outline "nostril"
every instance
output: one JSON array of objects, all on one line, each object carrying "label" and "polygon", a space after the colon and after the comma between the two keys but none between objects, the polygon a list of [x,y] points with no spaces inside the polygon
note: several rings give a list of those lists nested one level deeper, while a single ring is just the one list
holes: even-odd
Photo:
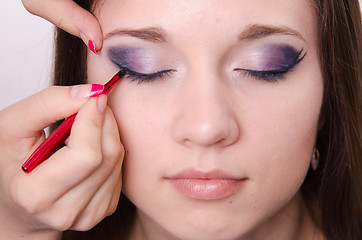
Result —
[{"label": "nostril", "polygon": [[[224,96],[224,92],[212,85],[200,90],[191,89],[188,93],[188,96],[182,104],[176,106],[174,115],[170,118],[173,138],[179,143],[189,147],[194,146],[205,147],[209,147],[213,146],[218,147],[226,147],[234,143],[239,137],[239,119],[233,110],[232,101],[229,101],[229,98]],[[196,93],[193,95],[190,93]]]},{"label": "nostril", "polygon": [[224,147],[231,145],[236,141],[237,141],[239,132],[237,124],[235,122],[227,124],[223,124],[217,121],[215,122],[209,122],[209,124],[201,124],[200,122],[194,121],[193,124],[189,123],[189,124],[179,122],[178,128],[175,132],[175,135],[179,142],[189,147],[199,145],[197,146],[209,147],[213,146]]}]

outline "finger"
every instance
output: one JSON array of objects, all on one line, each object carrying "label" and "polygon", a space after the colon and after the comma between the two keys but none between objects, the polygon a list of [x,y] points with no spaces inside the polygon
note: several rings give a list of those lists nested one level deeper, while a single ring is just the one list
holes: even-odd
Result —
[{"label": "finger", "polygon": [[88,230],[115,211],[120,196],[122,183],[121,178],[121,159],[113,169],[110,175],[106,180],[90,199],[90,200],[80,214],[72,227],[73,230],[83,231]]},{"label": "finger", "polygon": [[[122,189],[122,169],[120,172],[120,176],[119,174],[118,179],[114,186],[113,193],[111,201],[107,210],[107,216],[108,216],[112,214],[116,211],[120,198]],[[120,165],[123,165],[123,160],[122,158],[122,164]]]},{"label": "finger", "polygon": [[[27,10],[31,13],[44,18],[51,22],[58,27],[66,31],[71,34],[76,36],[81,37],[85,44],[89,46],[91,50],[95,52],[101,49],[102,45],[102,31],[99,23],[95,17],[89,12],[78,5],[72,0],[65,0],[61,1],[55,0],[22,0],[23,4]],[[93,42],[94,48],[92,45]]]},{"label": "finger", "polygon": [[[112,159],[107,159],[103,156],[103,160],[100,166],[88,177],[77,185],[70,189],[57,199],[51,200],[55,202],[55,204],[52,208],[54,212],[58,207],[64,209],[73,209],[72,213],[66,215],[66,219],[74,219],[74,215],[80,214],[79,218],[76,220],[77,224],[75,225],[78,230],[85,230],[88,228],[93,226],[114,211],[117,205],[121,189],[121,167],[124,155],[119,138],[118,131],[110,131],[117,128],[116,122],[110,109],[108,107],[103,125],[102,143],[106,138],[114,141],[113,145],[116,149],[111,148],[107,151],[119,153],[118,155],[114,154]],[[107,128],[110,133],[109,137],[106,133]],[[109,148],[110,145],[105,145]],[[58,219],[61,221],[66,221],[64,220]]]},{"label": "finger", "polygon": [[[64,147],[54,154],[53,156],[43,163],[44,168],[39,168],[39,173],[34,171],[34,175],[38,174],[51,179],[53,175],[58,176],[57,180],[63,186],[63,192],[72,187],[91,173],[97,169],[102,162],[102,147],[101,143],[102,137],[102,132],[104,117],[104,111],[107,101],[106,95],[100,95],[99,97],[90,99],[80,110],[77,115],[68,140],[68,145]],[[68,182],[68,186],[63,183]]]},{"label": "finger", "polygon": [[[76,199],[82,199],[82,202],[78,201],[74,207],[80,212],[83,212],[77,221],[79,223],[75,226],[79,230],[86,230],[89,226],[93,226],[105,217],[115,210],[118,202],[117,198],[112,195],[120,195],[121,187],[121,167],[124,155],[123,147],[120,140],[117,128],[117,124],[111,109],[107,107],[105,115],[102,132],[103,160],[100,166],[87,178],[76,186],[72,188],[57,201],[57,204],[61,204],[61,202],[67,202]],[[98,204],[96,208],[93,207]],[[93,199],[99,199],[96,201]]]},{"label": "finger", "polygon": [[103,157],[106,161],[106,163],[113,166],[114,165],[114,161],[120,159],[120,157],[123,161],[124,155],[125,153],[124,148],[121,142],[117,123],[114,115],[112,111],[108,106],[105,113],[105,118],[103,126],[102,137],[102,151]]},{"label": "finger", "polygon": [[[56,199],[60,197],[70,189],[81,182],[95,170],[100,164],[102,159],[101,148],[101,133],[103,118],[103,112],[99,110],[102,104],[104,109],[106,102],[106,96],[102,95],[97,98],[91,98],[80,110],[75,120],[69,140],[69,146],[66,146],[56,152],[46,161],[41,164],[30,173],[26,174],[19,171],[17,176],[10,184],[16,184],[10,189],[16,189],[16,196],[21,205],[28,207],[30,212],[36,212],[48,207],[46,204],[51,204]],[[22,200],[22,198],[26,199],[28,194],[32,194],[32,200],[35,203],[30,203],[30,206],[26,206],[28,204],[26,200]],[[40,202],[44,206],[37,206]]]},{"label": "finger", "polygon": [[83,104],[85,103],[89,96],[91,91],[91,85],[77,85],[79,86],[67,87],[50,87],[23,100],[1,111],[0,126],[8,126],[5,128],[1,128],[7,133],[5,135],[10,138],[13,136],[17,138],[27,138],[37,136],[39,131],[55,122],[71,115],[78,111]]},{"label": "finger", "polygon": [[[114,200],[119,199],[121,186],[120,177],[119,173],[115,167],[112,172],[100,190],[89,192],[85,191],[85,189],[78,189],[78,186],[65,195],[53,204],[45,211],[41,212],[36,215],[38,220],[41,222],[46,222],[50,228],[62,231],[70,229],[77,230],[87,230],[91,228],[107,216],[107,209],[110,207],[116,208],[118,200],[113,207],[109,205],[114,204]],[[117,191],[115,191],[115,185],[117,185]],[[58,216],[55,219],[54,216]]]},{"label": "finger", "polygon": [[[120,174],[124,153],[123,148],[121,144],[119,136],[118,131],[110,131],[117,128],[116,122],[112,113],[110,109],[108,108],[105,115],[102,132],[102,146],[104,142],[109,142],[105,146],[100,152],[102,153],[102,160],[100,165],[96,168],[94,172],[81,182],[77,185],[72,188],[69,188],[69,192],[63,194],[69,196],[73,194],[83,196],[83,202],[89,195],[89,200],[95,192],[97,192],[99,188],[101,188],[111,173],[111,172],[117,170]],[[110,152],[106,155],[104,153],[106,152]]]}]

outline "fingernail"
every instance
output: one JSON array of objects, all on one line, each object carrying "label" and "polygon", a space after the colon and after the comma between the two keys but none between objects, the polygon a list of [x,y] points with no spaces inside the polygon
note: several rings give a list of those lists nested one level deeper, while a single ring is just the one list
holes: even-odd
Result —
[{"label": "fingernail", "polygon": [[107,99],[106,95],[102,95],[98,97],[97,102],[97,107],[99,112],[102,113],[103,113],[107,104]]},{"label": "fingernail", "polygon": [[78,100],[76,101],[89,97],[89,85],[76,85],[72,87],[70,91],[70,95],[73,100]]},{"label": "fingernail", "polygon": [[105,90],[103,85],[97,84],[92,84],[92,88],[89,94],[89,97],[96,97],[100,95],[101,94],[105,94]]},{"label": "fingernail", "polygon": [[84,43],[88,45],[89,48],[92,52],[97,53],[96,47],[93,41],[91,40],[87,40],[89,39],[82,31],[81,33],[80,31],[79,36],[83,41]]},{"label": "fingernail", "polygon": [[94,51],[95,55],[97,52],[96,47],[93,41],[91,40],[89,40],[88,45],[88,46],[93,53]]}]

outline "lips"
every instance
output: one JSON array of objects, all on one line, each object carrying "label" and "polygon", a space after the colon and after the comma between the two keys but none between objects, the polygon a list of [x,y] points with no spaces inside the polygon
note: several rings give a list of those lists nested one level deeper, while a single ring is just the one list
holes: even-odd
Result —
[{"label": "lips", "polygon": [[219,170],[208,172],[204,172],[193,169],[187,169],[173,176],[164,179],[171,184],[174,188],[182,194],[194,199],[205,200],[214,200],[223,199],[228,197],[235,193],[243,184],[241,183],[245,182],[246,178],[238,178]]}]

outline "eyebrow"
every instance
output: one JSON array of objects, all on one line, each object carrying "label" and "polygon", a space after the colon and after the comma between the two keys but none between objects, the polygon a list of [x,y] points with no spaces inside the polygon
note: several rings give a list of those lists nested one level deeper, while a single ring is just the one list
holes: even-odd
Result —
[{"label": "eyebrow", "polygon": [[151,28],[133,29],[116,29],[110,32],[105,35],[104,40],[114,36],[129,36],[141,39],[146,41],[153,42],[166,42],[166,34],[164,30],[160,28],[150,27]]},{"label": "eyebrow", "polygon": [[[251,25],[239,35],[238,40],[252,39],[256,39],[269,36],[275,34],[293,35],[305,41],[301,33],[291,28],[284,26],[272,26],[255,24]],[[110,32],[105,35],[104,40],[105,40],[114,36],[129,36],[141,39],[146,41],[153,42],[167,42],[166,33],[163,29],[154,27],[148,27],[150,28],[132,29],[116,29]]]},{"label": "eyebrow", "polygon": [[256,25],[251,25],[239,35],[239,40],[250,39],[256,39],[276,34],[293,35],[305,41],[301,33],[291,28],[284,26],[273,26],[254,24]]}]

